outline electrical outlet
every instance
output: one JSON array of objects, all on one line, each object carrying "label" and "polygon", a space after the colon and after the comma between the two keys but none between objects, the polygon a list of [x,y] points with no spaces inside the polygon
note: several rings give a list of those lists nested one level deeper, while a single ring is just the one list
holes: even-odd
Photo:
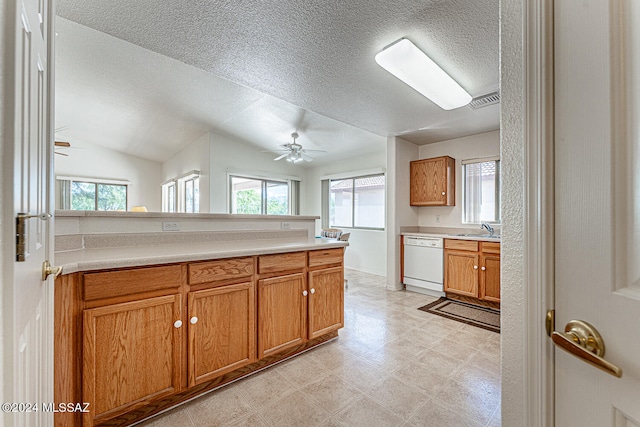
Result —
[{"label": "electrical outlet", "polygon": [[179,229],[179,223],[177,222],[162,222],[162,230],[165,231],[178,231]]},{"label": "electrical outlet", "polygon": [[436,223],[440,223],[440,215],[436,215],[435,221]]},{"label": "electrical outlet", "polygon": [[290,223],[288,222],[281,222],[281,229],[290,229]]}]

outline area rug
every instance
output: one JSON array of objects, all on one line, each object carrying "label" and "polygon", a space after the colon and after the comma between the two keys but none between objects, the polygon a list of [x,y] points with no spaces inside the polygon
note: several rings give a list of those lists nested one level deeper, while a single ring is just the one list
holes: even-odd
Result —
[{"label": "area rug", "polygon": [[477,306],[470,304],[441,297],[436,301],[422,307],[417,308],[420,310],[464,323],[495,332],[500,333],[500,312],[489,308]]}]

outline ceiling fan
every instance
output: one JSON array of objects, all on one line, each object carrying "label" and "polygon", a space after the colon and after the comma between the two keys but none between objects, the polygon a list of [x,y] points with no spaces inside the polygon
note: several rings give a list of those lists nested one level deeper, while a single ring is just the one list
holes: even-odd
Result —
[{"label": "ceiling fan", "polygon": [[283,154],[273,159],[275,161],[286,159],[287,161],[295,164],[303,160],[309,162],[313,161],[313,158],[308,155],[310,153],[323,153],[327,151],[321,150],[312,150],[304,149],[301,145],[296,142],[296,140],[299,136],[298,132],[294,132],[290,135],[293,139],[292,143],[281,144],[282,150],[273,150],[273,152],[280,153],[282,152]]},{"label": "ceiling fan", "polygon": [[[54,143],[54,147],[57,148],[70,148],[71,146],[72,145],[68,142],[62,141],[55,141]],[[68,156],[68,154],[59,151],[55,151],[55,148],[53,153],[64,156]]]}]

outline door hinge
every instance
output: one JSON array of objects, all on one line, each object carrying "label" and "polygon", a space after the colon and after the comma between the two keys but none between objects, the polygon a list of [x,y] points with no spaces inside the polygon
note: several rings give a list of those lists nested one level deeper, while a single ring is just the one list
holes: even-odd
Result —
[{"label": "door hinge", "polygon": [[47,220],[53,216],[47,213],[43,213],[35,215],[26,213],[18,213],[16,217],[16,262],[22,262],[26,261],[27,255],[27,235],[26,237],[27,229],[27,220],[31,218],[38,218],[42,220]]}]

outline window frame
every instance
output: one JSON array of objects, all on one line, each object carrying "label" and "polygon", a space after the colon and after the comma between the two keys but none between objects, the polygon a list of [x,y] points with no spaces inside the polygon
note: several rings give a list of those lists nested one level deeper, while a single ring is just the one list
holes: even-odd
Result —
[{"label": "window frame", "polygon": [[[328,183],[326,193],[327,200],[326,215],[329,228],[334,228],[362,230],[384,231],[386,228],[386,219],[387,215],[386,208],[386,202],[387,194],[386,189],[387,187],[386,172],[379,172],[377,173],[370,173],[358,175],[341,177],[329,178],[327,179]],[[373,227],[357,226],[355,225],[356,205],[356,189],[355,180],[364,178],[375,177],[380,176],[384,177],[384,201],[383,206],[385,207],[384,212],[384,227]],[[331,195],[331,181],[345,181],[350,179],[352,183],[353,194],[351,202],[351,226],[346,225],[332,224],[331,221],[331,209],[330,205]]]},{"label": "window frame", "polygon": [[[462,190],[462,223],[467,224],[478,225],[482,223],[501,225],[501,162],[500,156],[490,156],[490,157],[461,160],[462,171],[461,172]],[[468,221],[466,217],[467,208],[466,166],[472,164],[484,163],[487,162],[494,162],[496,171],[495,188],[495,220],[490,221],[486,220],[480,220],[477,222]]]},{"label": "window frame", "polygon": [[[197,170],[193,170],[168,180],[161,184],[161,206],[162,212],[177,213],[200,213],[199,183],[201,176],[200,171]],[[187,211],[187,183],[192,182],[194,183],[193,192],[194,196],[192,202],[191,211]],[[168,198],[169,188],[174,187],[174,202],[171,207]],[[173,208],[173,211],[166,209],[168,208]],[[196,189],[196,181],[197,183],[197,192]],[[196,206],[199,208],[196,210]]]},{"label": "window frame", "polygon": [[[277,216],[298,215],[299,207],[299,193],[299,181],[294,179],[273,177],[258,176],[239,172],[227,173],[228,189],[228,213],[236,215],[244,215],[233,212],[233,178],[252,180],[261,182],[260,189],[260,197],[261,213],[248,215],[270,215]],[[287,184],[287,213],[283,214],[272,214],[267,212],[268,205],[267,188],[269,183],[280,184]]]},{"label": "window frame", "polygon": [[[59,201],[59,209],[68,210],[75,210],[71,208],[72,204],[70,188],[73,182],[91,184],[95,185],[94,208],[90,211],[115,212],[120,210],[98,210],[98,204],[99,198],[98,185],[108,185],[125,187],[125,211],[129,211],[130,207],[129,204],[130,202],[129,197],[131,181],[126,180],[106,179],[98,178],[82,177],[56,176],[55,180],[61,182],[59,194],[56,194],[56,200]],[[68,182],[69,184],[68,194],[62,186],[62,182]],[[55,192],[59,192],[57,188]]]}]

